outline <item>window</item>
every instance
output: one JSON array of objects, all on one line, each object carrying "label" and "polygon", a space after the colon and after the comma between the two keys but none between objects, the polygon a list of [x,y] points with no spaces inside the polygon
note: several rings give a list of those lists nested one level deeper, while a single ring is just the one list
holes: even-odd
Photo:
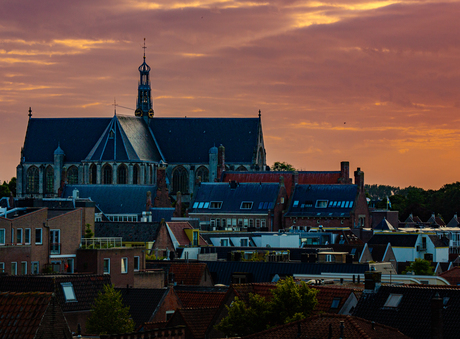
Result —
[{"label": "window", "polygon": [[202,166],[198,168],[196,172],[196,179],[200,178],[200,182],[209,182],[209,171],[206,167]]},{"label": "window", "polygon": [[328,203],[328,201],[326,200],[317,200],[316,203],[316,208],[326,208]]},{"label": "window", "polygon": [[139,256],[135,256],[134,259],[134,271],[139,271],[140,269],[140,258]]},{"label": "window", "polygon": [[50,254],[61,254],[60,247],[60,230],[56,229],[49,231],[50,235]]},{"label": "window", "polygon": [[241,245],[239,246],[246,247],[248,246],[248,239],[240,239],[240,243]]},{"label": "window", "polygon": [[299,203],[299,202],[298,200],[294,201],[293,206],[293,207],[297,207]]},{"label": "window", "polygon": [[39,191],[39,171],[37,167],[33,166],[27,170],[27,193],[38,193]]},{"label": "window", "polygon": [[335,309],[338,308],[341,300],[341,298],[334,298],[331,305],[331,308]]},{"label": "window", "polygon": [[23,242],[23,232],[22,228],[18,228],[16,234],[16,241],[18,245],[21,245]]},{"label": "window", "polygon": [[24,236],[25,240],[24,239],[25,244],[30,244],[31,242],[31,230],[30,228],[27,228],[26,227]]},{"label": "window", "polygon": [[28,262],[24,261],[22,262],[21,263],[21,275],[26,275],[27,273],[27,263]]},{"label": "window", "polygon": [[66,283],[61,283],[61,284],[66,301],[67,302],[77,302],[77,301],[73,286],[71,282],[64,282]]},{"label": "window", "polygon": [[31,262],[31,274],[39,274],[39,262],[37,261],[33,262]]},{"label": "window", "polygon": [[254,227],[254,220],[253,219],[249,219],[249,227],[252,228]]},{"label": "window", "polygon": [[246,228],[249,226],[249,220],[248,219],[244,219],[243,227]]},{"label": "window", "polygon": [[50,166],[49,165],[46,169],[45,174],[45,193],[50,194],[54,193],[54,171],[52,167]]},{"label": "window", "polygon": [[256,228],[260,228],[260,219],[256,219],[256,225],[255,223],[256,227]]},{"label": "window", "polygon": [[121,259],[121,273],[128,273],[128,257],[127,259],[126,257]]},{"label": "window", "polygon": [[252,209],[253,203],[254,202],[243,201],[241,204],[240,209]]},{"label": "window", "polygon": [[103,184],[111,184],[113,183],[112,176],[112,167],[108,164],[106,164],[103,169]]},{"label": "window", "polygon": [[188,175],[187,171],[184,167],[180,166],[178,166],[173,170],[172,179],[173,188],[172,192],[173,194],[177,194],[177,192],[182,192],[180,193],[184,194],[188,193]]},{"label": "window", "polygon": [[199,202],[194,202],[193,207],[194,208],[198,208]]},{"label": "window", "polygon": [[68,169],[67,174],[67,181],[69,185],[77,185],[78,183],[78,170],[76,166],[72,166]]},{"label": "window", "polygon": [[135,165],[133,168],[133,184],[137,185],[138,183],[139,185],[139,169],[138,165]]},{"label": "window", "polygon": [[0,273],[6,272],[5,271],[5,263],[4,262],[0,262]]},{"label": "window", "polygon": [[266,226],[266,220],[264,219],[259,220],[261,221],[261,228],[265,228]]},{"label": "window", "polygon": [[5,229],[0,229],[0,245],[5,245],[5,237],[6,233]]},{"label": "window", "polygon": [[212,209],[221,209],[222,205],[222,203],[220,200],[219,202],[215,201],[211,201],[209,208]]},{"label": "window", "polygon": [[198,206],[199,209],[202,209],[204,206],[204,202],[200,202]]},{"label": "window", "polygon": [[125,165],[120,165],[117,170],[118,174],[117,175],[117,180],[118,184],[127,184],[127,169]]},{"label": "window", "polygon": [[93,184],[97,184],[97,165],[93,164],[92,164],[90,168],[90,183]]},{"label": "window", "polygon": [[221,246],[226,246],[224,247],[228,246],[228,239],[221,239]]},{"label": "window", "polygon": [[67,259],[67,266],[65,266],[67,274],[68,273],[74,273],[74,259]]},{"label": "window", "polygon": [[198,246],[198,233],[199,232],[195,231],[191,234],[193,234],[193,238],[192,245],[194,246]]},{"label": "window", "polygon": [[174,310],[169,310],[167,311],[166,312],[166,320],[167,322],[170,318],[171,320],[171,318],[175,312]]},{"label": "window", "polygon": [[210,219],[210,225],[211,227],[215,227],[216,225],[215,219]]},{"label": "window", "polygon": [[401,294],[390,294],[387,300],[384,305],[384,307],[391,307],[395,308],[398,307],[401,301],[403,295]]},{"label": "window", "polygon": [[11,230],[11,244],[14,244],[15,242],[15,237],[14,239],[15,233],[15,231],[13,227]]},{"label": "window", "polygon": [[240,229],[243,225],[243,219],[238,219],[238,227],[240,227]]},{"label": "window", "polygon": [[37,228],[36,230],[35,228],[35,244],[42,244],[42,230],[41,228]]},{"label": "window", "polygon": [[205,202],[203,208],[207,209],[208,207],[209,209],[209,202]]},{"label": "window", "polygon": [[110,274],[110,260],[109,258],[105,258],[103,264],[103,273],[106,274]]},{"label": "window", "polygon": [[223,218],[222,217],[221,222],[222,227],[225,227],[226,225],[226,220],[227,219]]},{"label": "window", "polygon": [[11,275],[17,275],[17,262],[12,262],[11,265]]}]

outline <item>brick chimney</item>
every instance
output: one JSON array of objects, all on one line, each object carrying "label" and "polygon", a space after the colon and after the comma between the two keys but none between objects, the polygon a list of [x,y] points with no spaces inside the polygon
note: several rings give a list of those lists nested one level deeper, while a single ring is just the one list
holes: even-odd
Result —
[{"label": "brick chimney", "polygon": [[158,167],[157,170],[157,184],[156,182],[157,188],[156,195],[154,201],[154,207],[171,207],[171,201],[169,195],[169,191],[166,184],[166,168],[164,167]]},{"label": "brick chimney", "polygon": [[182,215],[182,209],[181,196],[181,192],[177,192],[176,197],[176,201],[175,210],[173,214],[174,217],[181,217]]},{"label": "brick chimney", "polygon": [[360,168],[356,168],[358,169],[354,172],[355,179],[355,183],[358,187],[359,192],[362,193],[364,192],[364,172],[362,172]]},{"label": "brick chimney", "polygon": [[225,147],[221,144],[218,148],[218,155],[217,174],[217,181],[221,181],[222,174],[225,170]]},{"label": "brick chimney", "polygon": [[349,175],[349,162],[347,161],[342,161],[341,164],[341,168],[340,183],[347,184],[349,184],[351,181]]},{"label": "brick chimney", "polygon": [[298,171],[294,171],[292,174],[292,184],[293,188],[296,184],[298,184],[299,179],[299,175]]}]

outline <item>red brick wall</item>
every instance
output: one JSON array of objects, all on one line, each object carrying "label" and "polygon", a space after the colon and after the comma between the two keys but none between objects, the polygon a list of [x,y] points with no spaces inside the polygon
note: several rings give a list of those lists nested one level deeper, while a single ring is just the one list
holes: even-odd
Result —
[{"label": "red brick wall", "polygon": [[174,290],[175,289],[168,287],[169,291],[165,298],[163,302],[158,309],[158,310],[151,321],[152,322],[157,322],[166,321],[166,311],[173,310],[175,310],[174,311],[182,306],[178,297]]},{"label": "red brick wall", "polygon": [[61,255],[66,254],[75,254],[80,245],[82,234],[82,225],[84,228],[84,221],[83,216],[84,212],[82,208],[80,208],[75,210],[48,220],[49,229],[60,229]]},{"label": "red brick wall", "polygon": [[[160,227],[158,231],[157,238],[153,246],[153,249],[164,250],[167,248],[172,251],[174,250],[174,247],[171,240],[165,223],[163,222],[160,226]],[[162,253],[159,253],[160,256],[162,256]]]},{"label": "red brick wall", "polygon": [[156,289],[163,288],[165,283],[165,272],[161,269],[157,269],[159,270],[154,270],[134,272],[134,279],[133,288],[154,288]]},{"label": "red brick wall", "polygon": [[284,211],[287,209],[288,205],[288,197],[286,188],[283,183],[280,187],[276,203],[273,212],[273,231],[277,231],[284,228],[283,225],[283,219]]}]

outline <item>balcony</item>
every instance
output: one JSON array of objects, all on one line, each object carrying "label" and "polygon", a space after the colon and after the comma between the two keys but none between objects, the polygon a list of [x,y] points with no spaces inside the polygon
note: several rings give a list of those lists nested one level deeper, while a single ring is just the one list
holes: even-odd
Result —
[{"label": "balcony", "polygon": [[123,247],[122,244],[122,237],[102,237],[100,238],[82,238],[80,246],[81,249],[97,249],[118,248]]}]

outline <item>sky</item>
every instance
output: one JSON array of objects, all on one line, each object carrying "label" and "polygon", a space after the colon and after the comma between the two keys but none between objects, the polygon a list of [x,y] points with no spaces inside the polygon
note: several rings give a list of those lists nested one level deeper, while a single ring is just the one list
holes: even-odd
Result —
[{"label": "sky", "polygon": [[365,183],[404,187],[411,186],[435,189],[460,180],[459,134],[460,90],[460,1],[400,1],[342,0],[320,1],[169,0],[151,1],[125,0],[40,1],[28,0],[1,0],[0,9],[0,181],[8,180],[15,175],[25,135],[30,107],[34,118],[61,117],[111,117],[114,113],[114,99],[118,105],[117,114],[134,115],[139,75],[137,68],[142,62],[144,37],[146,41],[146,61],[150,65],[155,117],[257,117],[260,108],[268,164],[283,160],[300,170],[317,171],[340,170],[340,161],[349,161],[352,173],[358,166],[365,174]]}]

